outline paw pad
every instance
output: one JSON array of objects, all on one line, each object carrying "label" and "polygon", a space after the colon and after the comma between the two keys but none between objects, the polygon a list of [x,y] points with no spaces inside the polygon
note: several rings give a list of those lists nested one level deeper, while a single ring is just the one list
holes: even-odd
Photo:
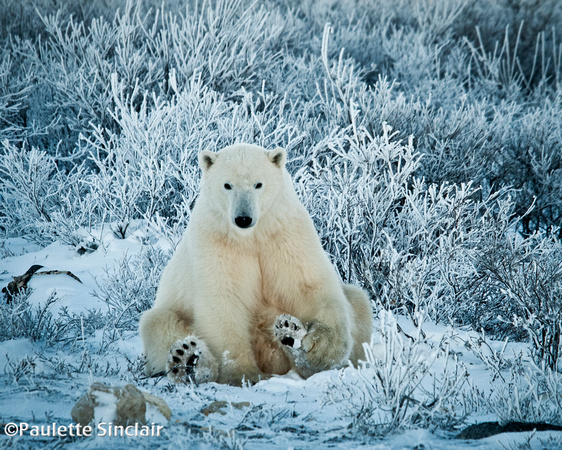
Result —
[{"label": "paw pad", "polygon": [[171,347],[167,362],[167,376],[177,383],[185,383],[194,379],[195,372],[198,360],[201,354],[201,350],[197,342],[189,338],[190,339],[179,340],[175,343]]},{"label": "paw pad", "polygon": [[294,338],[287,336],[286,336],[281,339],[281,343],[286,346],[293,347],[295,342]]},{"label": "paw pad", "polygon": [[274,326],[274,334],[281,344],[295,350],[300,349],[302,345],[302,339],[306,336],[307,332],[300,320],[287,314],[284,314],[277,317]]}]

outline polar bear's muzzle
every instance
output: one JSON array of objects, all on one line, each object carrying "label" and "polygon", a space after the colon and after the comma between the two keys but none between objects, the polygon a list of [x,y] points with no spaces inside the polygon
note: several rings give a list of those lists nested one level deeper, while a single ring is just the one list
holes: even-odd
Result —
[{"label": "polar bear's muzzle", "polygon": [[235,225],[239,228],[243,229],[247,229],[252,227],[256,224],[257,220],[253,199],[246,193],[240,193],[234,197],[234,208],[233,221]]}]

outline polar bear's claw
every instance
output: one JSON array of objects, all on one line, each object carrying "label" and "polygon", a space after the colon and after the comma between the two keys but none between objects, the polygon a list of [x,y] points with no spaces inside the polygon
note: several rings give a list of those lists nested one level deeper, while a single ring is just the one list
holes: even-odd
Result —
[{"label": "polar bear's claw", "polygon": [[297,350],[301,348],[303,339],[306,335],[307,331],[300,320],[287,314],[282,314],[275,319],[274,332],[275,336],[281,344],[292,349]]}]

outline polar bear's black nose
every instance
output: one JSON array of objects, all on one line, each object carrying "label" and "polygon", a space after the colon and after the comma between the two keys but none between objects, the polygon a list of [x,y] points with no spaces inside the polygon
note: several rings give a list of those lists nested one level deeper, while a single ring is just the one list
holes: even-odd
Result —
[{"label": "polar bear's black nose", "polygon": [[252,219],[251,217],[243,216],[239,216],[235,218],[235,223],[238,227],[243,228],[247,228],[251,226],[252,224]]}]

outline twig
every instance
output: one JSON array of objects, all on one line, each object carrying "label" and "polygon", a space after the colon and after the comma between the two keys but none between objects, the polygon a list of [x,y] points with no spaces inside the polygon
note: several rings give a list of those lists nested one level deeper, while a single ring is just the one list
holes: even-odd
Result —
[{"label": "twig", "polygon": [[13,281],[9,282],[7,286],[2,289],[2,291],[5,295],[8,304],[14,299],[12,298],[21,291],[26,289],[29,281],[35,275],[49,275],[64,274],[69,276],[82,284],[82,281],[75,275],[69,271],[53,270],[41,272],[37,271],[44,267],[41,265],[34,265],[29,268],[25,274],[13,277]]}]

